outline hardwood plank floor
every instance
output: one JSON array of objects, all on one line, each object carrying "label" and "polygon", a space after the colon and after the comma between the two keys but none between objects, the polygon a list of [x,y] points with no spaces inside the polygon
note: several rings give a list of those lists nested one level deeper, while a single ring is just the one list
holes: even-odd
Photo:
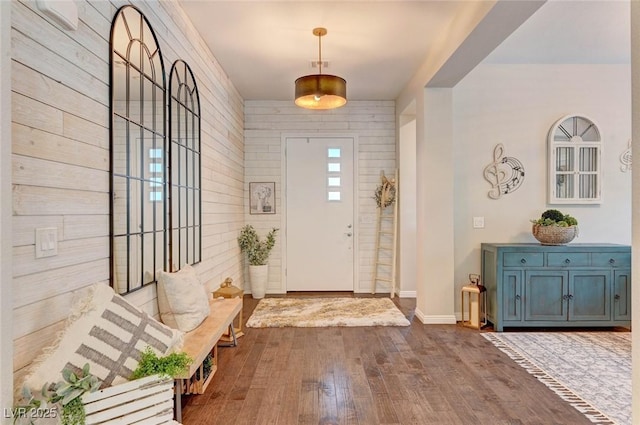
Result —
[{"label": "hardwood plank floor", "polygon": [[[452,325],[424,325],[414,318],[415,299],[393,299],[411,322],[411,327],[327,328],[283,328],[261,329],[247,328],[237,347],[219,348],[219,368],[205,394],[184,397],[183,423],[187,425],[243,425],[266,424],[289,425],[375,425],[380,424],[451,425],[519,425],[523,424],[560,425],[589,424],[590,421],[521,368],[481,336],[479,331]],[[258,301],[246,296],[244,300],[244,321],[250,316]],[[353,296],[345,293],[304,293],[287,296]]]}]

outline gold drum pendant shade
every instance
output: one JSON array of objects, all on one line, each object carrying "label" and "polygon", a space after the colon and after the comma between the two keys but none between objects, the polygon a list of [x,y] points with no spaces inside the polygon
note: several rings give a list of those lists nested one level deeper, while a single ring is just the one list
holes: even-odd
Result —
[{"label": "gold drum pendant shade", "polygon": [[342,78],[334,75],[322,74],[321,37],[327,34],[326,28],[315,28],[312,33],[319,37],[319,57],[318,62],[319,70],[318,74],[307,75],[299,78],[295,81],[295,104],[301,108],[323,110],[337,108],[343,106],[347,103],[346,94],[346,81]]},{"label": "gold drum pendant shade", "polygon": [[332,75],[320,74],[302,76],[295,81],[295,105],[309,109],[331,109],[341,107],[347,103],[346,96],[346,82],[343,78]]}]

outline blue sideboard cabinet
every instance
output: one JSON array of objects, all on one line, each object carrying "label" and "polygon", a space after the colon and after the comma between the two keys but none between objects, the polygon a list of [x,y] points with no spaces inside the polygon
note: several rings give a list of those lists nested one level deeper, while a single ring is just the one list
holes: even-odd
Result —
[{"label": "blue sideboard cabinet", "polygon": [[506,244],[482,243],[481,248],[481,258],[482,278],[487,290],[487,314],[496,331],[502,331],[506,327],[592,327],[631,326],[631,248],[625,245],[605,244],[572,244],[560,246],[548,246],[537,244]]}]

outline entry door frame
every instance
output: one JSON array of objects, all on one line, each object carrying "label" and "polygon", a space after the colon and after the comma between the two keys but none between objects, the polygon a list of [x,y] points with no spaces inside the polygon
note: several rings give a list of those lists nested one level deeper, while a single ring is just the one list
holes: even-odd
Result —
[{"label": "entry door frame", "polygon": [[283,293],[287,293],[287,207],[287,164],[286,143],[288,138],[349,138],[353,140],[353,228],[353,293],[359,293],[359,261],[360,257],[359,252],[359,188],[359,142],[357,134],[349,133],[328,133],[287,133],[281,135],[281,173],[282,179],[281,183],[282,191],[281,199],[282,221],[284,228],[281,240],[282,249],[281,274],[283,281]]}]

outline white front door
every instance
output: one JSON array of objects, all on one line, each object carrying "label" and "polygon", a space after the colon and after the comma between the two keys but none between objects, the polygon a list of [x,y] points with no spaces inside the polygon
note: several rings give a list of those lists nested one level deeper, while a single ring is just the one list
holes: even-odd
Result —
[{"label": "white front door", "polygon": [[305,138],[286,138],[286,291],[353,291],[354,287],[354,138],[313,137]]}]

